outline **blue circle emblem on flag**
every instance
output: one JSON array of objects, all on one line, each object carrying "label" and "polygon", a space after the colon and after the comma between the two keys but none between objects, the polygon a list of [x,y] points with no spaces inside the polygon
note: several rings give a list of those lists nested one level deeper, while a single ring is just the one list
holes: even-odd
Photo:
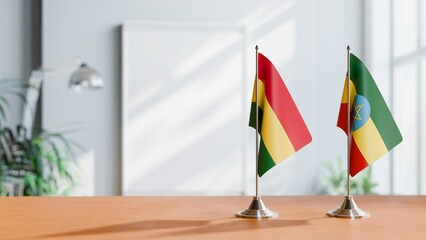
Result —
[{"label": "blue circle emblem on flag", "polygon": [[355,131],[359,129],[366,123],[370,116],[371,110],[371,109],[370,105],[368,101],[364,96],[360,95],[356,95],[354,99],[353,106],[353,126],[352,131]]}]

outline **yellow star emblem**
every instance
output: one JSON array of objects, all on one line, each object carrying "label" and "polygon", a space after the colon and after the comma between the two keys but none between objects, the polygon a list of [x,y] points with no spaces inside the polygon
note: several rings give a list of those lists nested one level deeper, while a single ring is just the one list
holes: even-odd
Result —
[{"label": "yellow star emblem", "polygon": [[355,106],[355,110],[354,119],[357,120],[361,120],[362,122],[362,118],[360,112],[362,108],[364,105],[364,103],[363,102],[362,104]]}]

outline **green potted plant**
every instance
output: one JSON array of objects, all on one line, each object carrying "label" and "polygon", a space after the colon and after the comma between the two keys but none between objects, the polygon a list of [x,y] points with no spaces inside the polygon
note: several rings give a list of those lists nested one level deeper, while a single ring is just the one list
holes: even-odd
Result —
[{"label": "green potted plant", "polygon": [[75,173],[72,169],[76,167],[74,148],[81,148],[81,146],[65,136],[66,131],[55,132],[43,130],[36,132],[30,138],[26,131],[33,131],[20,125],[14,130],[4,125],[4,121],[7,117],[7,110],[10,110],[10,105],[9,96],[13,96],[17,97],[26,103],[25,91],[32,87],[23,81],[11,80],[0,80],[0,195],[7,196],[59,195],[67,195],[75,185]]}]

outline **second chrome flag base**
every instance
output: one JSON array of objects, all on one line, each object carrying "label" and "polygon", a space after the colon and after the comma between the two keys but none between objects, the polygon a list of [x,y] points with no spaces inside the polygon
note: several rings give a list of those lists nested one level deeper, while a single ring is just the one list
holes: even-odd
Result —
[{"label": "second chrome flag base", "polygon": [[352,195],[348,195],[350,196],[345,196],[345,198],[341,206],[341,207],[327,213],[327,215],[332,217],[347,218],[355,219],[356,218],[367,218],[371,215],[369,213],[364,211],[357,206],[354,200]]}]

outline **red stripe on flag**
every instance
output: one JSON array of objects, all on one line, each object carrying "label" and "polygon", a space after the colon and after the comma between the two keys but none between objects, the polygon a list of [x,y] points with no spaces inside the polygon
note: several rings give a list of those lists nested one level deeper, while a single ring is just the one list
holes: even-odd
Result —
[{"label": "red stripe on flag", "polygon": [[292,143],[295,150],[296,151],[303,147],[312,140],[312,138],[307,127],[291,96],[280,75],[274,66],[266,57],[259,53],[258,56],[258,78],[264,83],[265,89],[265,94],[267,99]]},{"label": "red stripe on flag", "polygon": [[350,171],[350,175],[353,177],[358,173],[365,168],[369,166],[368,162],[365,159],[357,146],[356,142],[355,142],[353,137],[352,136],[351,150],[351,154]]},{"label": "red stripe on flag", "polygon": [[347,127],[348,129],[347,122],[347,112],[348,104],[346,103],[342,103],[341,102],[340,109],[338,117],[337,126],[340,128],[347,134]]}]

